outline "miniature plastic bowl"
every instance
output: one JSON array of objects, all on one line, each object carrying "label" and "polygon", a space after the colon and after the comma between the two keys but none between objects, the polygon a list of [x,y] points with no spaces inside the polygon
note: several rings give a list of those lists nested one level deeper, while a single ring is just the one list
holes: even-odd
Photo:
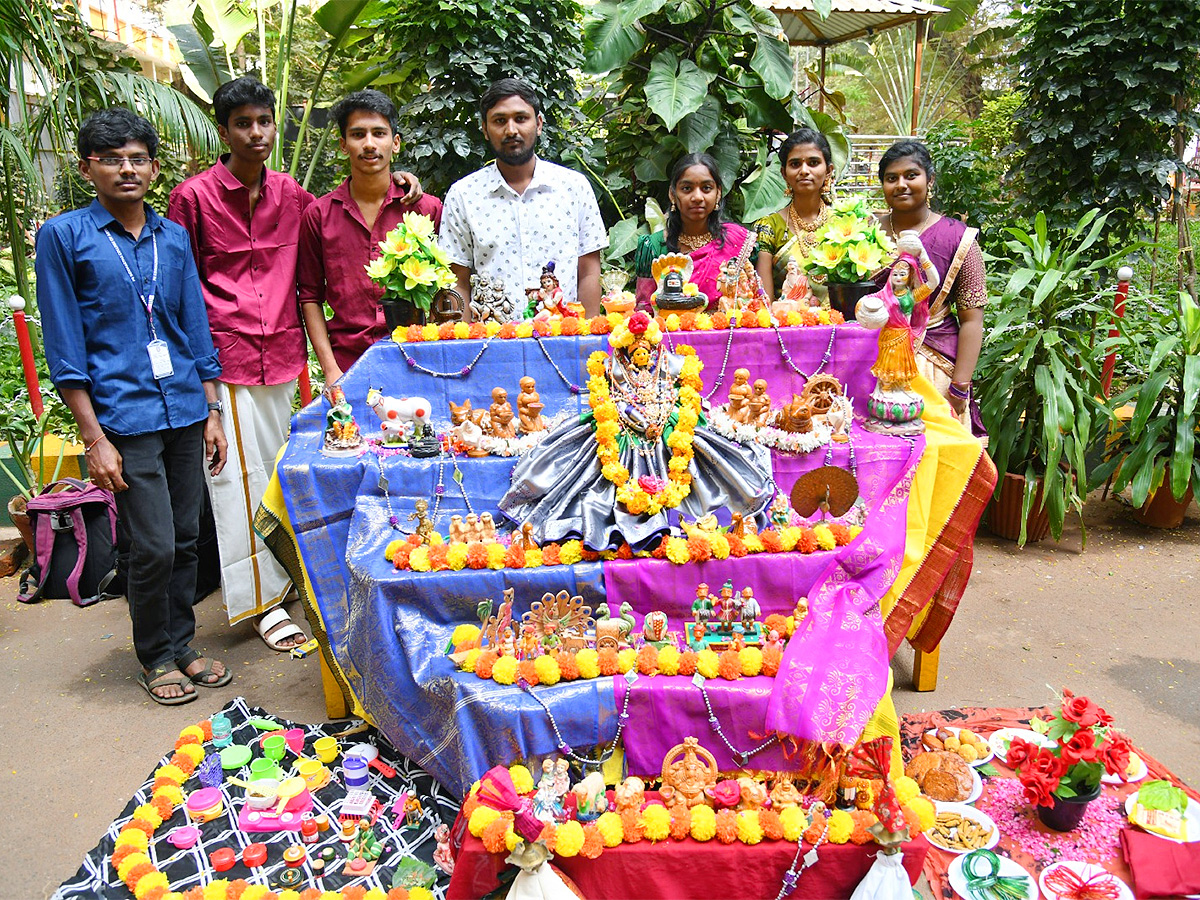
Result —
[{"label": "miniature plastic bowl", "polygon": [[195,845],[199,839],[200,835],[199,828],[189,825],[175,828],[167,835],[167,841],[179,849],[188,849]]},{"label": "miniature plastic bowl", "polygon": [[279,766],[272,760],[265,758],[254,759],[250,766],[250,780],[257,780],[269,778],[278,780],[283,776]]},{"label": "miniature plastic bowl", "polygon": [[282,760],[287,748],[287,743],[283,734],[267,736],[262,742],[262,748],[265,757],[277,761]]},{"label": "miniature plastic bowl", "polygon": [[221,750],[220,755],[222,768],[227,771],[239,769],[248,763],[252,756],[252,751],[249,746],[241,745],[232,745]]},{"label": "miniature plastic bowl", "polygon": [[279,781],[273,778],[261,778],[249,782],[251,787],[246,788],[245,798],[247,806],[253,809],[263,810],[271,807],[276,803],[278,796]]}]

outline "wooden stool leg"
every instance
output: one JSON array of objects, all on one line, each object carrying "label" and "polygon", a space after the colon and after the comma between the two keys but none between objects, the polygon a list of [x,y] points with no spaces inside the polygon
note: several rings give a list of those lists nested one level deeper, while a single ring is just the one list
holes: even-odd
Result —
[{"label": "wooden stool leg", "polygon": [[343,694],[335,678],[326,661],[323,653],[318,653],[327,714],[331,720],[347,718],[350,714]]},{"label": "wooden stool leg", "polygon": [[940,644],[934,650],[927,653],[915,648],[913,668],[913,677],[914,689],[919,692],[927,692],[936,690],[940,650]]}]

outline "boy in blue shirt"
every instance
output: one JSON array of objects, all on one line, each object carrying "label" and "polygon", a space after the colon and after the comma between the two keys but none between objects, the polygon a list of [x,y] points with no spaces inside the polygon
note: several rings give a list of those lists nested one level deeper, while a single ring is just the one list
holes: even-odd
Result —
[{"label": "boy in blue shirt", "polygon": [[212,341],[197,271],[186,230],[154,213],[142,200],[159,171],[156,132],[148,121],[123,108],[97,111],[83,123],[77,139],[80,172],[98,194],[89,207],[52,218],[37,233],[37,294],[49,375],[72,412],[83,440],[89,473],[96,484],[113,492],[131,540],[128,591],[134,647],[142,668],[137,680],[157,703],[173,706],[196,699],[194,685],[221,687],[232,679],[224,665],[189,648],[195,632],[193,605],[203,458],[215,474],[224,466],[226,447],[214,383],[222,371]]}]

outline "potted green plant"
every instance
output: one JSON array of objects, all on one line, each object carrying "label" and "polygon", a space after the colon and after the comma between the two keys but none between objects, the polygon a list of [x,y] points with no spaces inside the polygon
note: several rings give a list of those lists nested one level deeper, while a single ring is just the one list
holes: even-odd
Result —
[{"label": "potted green plant", "polygon": [[1116,352],[1132,383],[1112,401],[1116,407],[1132,403],[1133,414],[1115,428],[1106,447],[1106,458],[1093,474],[1093,484],[1113,478],[1113,488],[1119,492],[1131,485],[1131,497],[1139,522],[1160,527],[1176,527],[1181,524],[1187,507],[1200,483],[1200,461],[1194,452],[1200,412],[1200,309],[1188,293],[1179,292],[1177,299],[1165,301],[1152,297],[1137,306],[1137,312],[1119,321],[1118,335],[1105,342],[1104,352]]},{"label": "potted green plant", "polygon": [[838,201],[829,220],[814,233],[815,244],[804,263],[806,271],[816,284],[823,285],[828,289],[830,306],[841,312],[848,322],[853,320],[856,303],[862,297],[877,289],[870,276],[890,260],[895,247],[871,213],[864,198],[858,197]]},{"label": "potted green plant", "polygon": [[1102,258],[1088,257],[1103,231],[1107,217],[1092,209],[1060,240],[1049,235],[1045,214],[1038,212],[1032,232],[1014,226],[1004,229],[1010,257],[992,260],[993,302],[989,305],[984,346],[975,378],[983,421],[989,434],[989,451],[1002,476],[989,515],[989,529],[1022,545],[1050,534],[1060,540],[1067,511],[1081,515],[1089,479],[1085,452],[1111,414],[1101,392],[1100,355],[1094,339],[1097,320],[1112,313],[1096,292],[1104,272],[1134,248],[1125,248]]}]

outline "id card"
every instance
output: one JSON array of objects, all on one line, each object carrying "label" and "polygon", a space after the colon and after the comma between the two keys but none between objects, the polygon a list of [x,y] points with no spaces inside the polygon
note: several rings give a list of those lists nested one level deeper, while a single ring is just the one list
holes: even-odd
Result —
[{"label": "id card", "polygon": [[147,350],[149,355],[153,377],[157,380],[173,376],[173,369],[168,346],[163,340],[153,340],[147,344]]}]

